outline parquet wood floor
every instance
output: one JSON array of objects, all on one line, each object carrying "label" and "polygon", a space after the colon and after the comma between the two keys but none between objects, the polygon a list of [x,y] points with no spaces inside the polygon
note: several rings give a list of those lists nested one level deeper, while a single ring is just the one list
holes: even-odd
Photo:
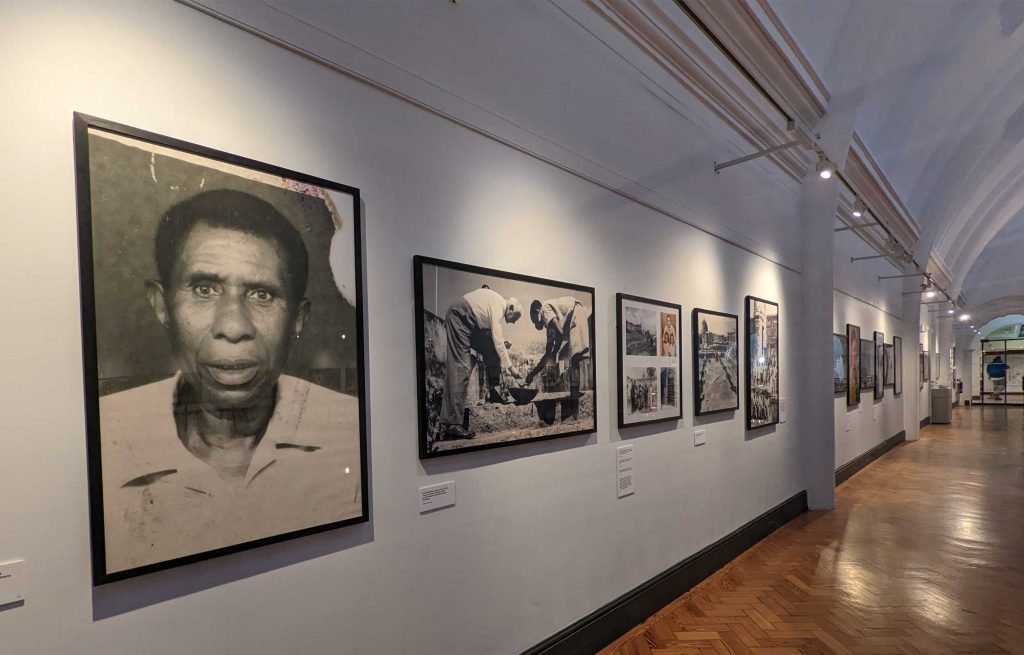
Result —
[{"label": "parquet wood floor", "polygon": [[801,515],[601,652],[605,655],[663,655],[932,654],[960,653],[1024,655],[1024,408],[973,407],[955,410],[953,425],[925,427],[918,442],[902,444],[839,487],[834,511]]}]

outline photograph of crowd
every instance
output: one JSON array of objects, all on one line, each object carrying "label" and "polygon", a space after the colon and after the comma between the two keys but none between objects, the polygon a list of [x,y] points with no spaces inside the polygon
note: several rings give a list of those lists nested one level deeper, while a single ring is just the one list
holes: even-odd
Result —
[{"label": "photograph of crowd", "polygon": [[701,415],[734,410],[739,407],[738,370],[738,316],[697,308],[692,311],[692,336],[694,344],[694,385],[695,415]]},{"label": "photograph of crowd", "polygon": [[779,304],[750,296],[746,296],[746,340],[748,349],[747,364],[747,429],[755,429],[779,423]]},{"label": "photograph of crowd", "polygon": [[[420,457],[425,458],[595,431],[595,408],[593,288],[423,257],[414,258],[421,430]],[[657,330],[657,317],[650,321]]]},{"label": "photograph of crowd", "polygon": [[681,346],[679,342],[681,306],[619,293],[617,297],[617,325],[619,401],[618,416],[620,428],[681,418]]}]

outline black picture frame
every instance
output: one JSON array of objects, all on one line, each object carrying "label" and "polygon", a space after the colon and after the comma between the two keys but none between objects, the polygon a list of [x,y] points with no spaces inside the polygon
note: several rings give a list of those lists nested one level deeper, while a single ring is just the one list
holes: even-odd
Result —
[{"label": "black picture frame", "polygon": [[[847,360],[848,354],[847,339],[846,335],[833,333],[833,349],[834,363],[833,390],[835,395],[845,395],[848,387],[848,365]],[[835,372],[840,372],[840,377],[836,377]]]},{"label": "black picture frame", "polygon": [[[740,354],[738,325],[739,317],[735,314],[700,308],[693,308],[691,315],[691,320],[692,361],[694,416],[704,416],[726,412],[732,412],[738,410],[740,405],[740,395],[738,386]],[[730,406],[709,410],[702,410],[703,402],[700,378],[700,370],[702,359],[700,352],[702,335],[700,326],[701,316],[705,314],[733,320],[734,325],[733,334],[734,334],[733,347],[736,370],[736,387],[734,395],[734,401]]]},{"label": "black picture frame", "polygon": [[861,338],[860,341],[860,363],[861,367],[860,384],[860,392],[873,391],[875,382],[875,350],[873,342],[870,340]]},{"label": "black picture frame", "polygon": [[[366,360],[361,206],[359,189],[354,187],[85,114],[76,111],[73,116],[80,278],[81,328],[82,332],[85,415],[86,423],[92,582],[97,586],[190,564],[368,521],[370,517],[368,477]],[[352,262],[354,279],[355,383],[358,393],[358,436],[361,500],[360,515],[352,517],[118,571],[107,569],[107,543],[104,524],[103,467],[100,430],[101,422],[97,318],[97,295],[94,271],[94,219],[91,183],[90,134],[93,130],[172,150],[345,194],[352,198]]]},{"label": "black picture frame", "polygon": [[861,368],[862,364],[860,355],[861,331],[859,326],[847,322],[846,326],[847,340],[847,407],[854,406],[860,404],[861,382]]},{"label": "black picture frame", "polygon": [[[745,339],[746,349],[745,384],[746,406],[746,428],[752,430],[770,427],[780,422],[780,405],[779,401],[780,385],[780,357],[779,340],[780,316],[778,303],[749,295],[745,299]],[[756,335],[752,329],[753,311],[756,303],[762,303],[775,309],[775,326],[774,335],[771,334],[772,330],[766,325],[765,330],[765,343],[767,351],[774,354],[774,362],[769,358],[767,363],[769,371],[774,363],[774,381],[769,396],[768,406],[771,420],[755,422],[754,411],[753,372],[756,349],[752,347],[752,337]]]},{"label": "black picture frame", "polygon": [[884,399],[885,380],[884,359],[884,344],[885,340],[883,332],[878,331],[873,331],[873,341],[875,361],[874,362],[874,384],[873,395],[874,399]]},{"label": "black picture frame", "polygon": [[[570,283],[420,255],[413,257],[415,309],[417,392],[419,423],[419,459],[428,459],[465,453],[593,433],[597,432],[598,401],[598,388],[596,370],[597,354],[595,324],[596,319],[595,292],[593,287]],[[489,443],[478,443],[448,449],[436,446],[439,441],[432,432],[436,431],[437,421],[431,421],[430,410],[435,400],[428,398],[427,381],[425,305],[422,291],[424,283],[424,269],[428,266],[443,268],[458,272],[492,278],[505,279],[521,283],[557,288],[590,295],[590,315],[588,319],[590,372],[591,378],[590,399],[593,409],[593,423],[590,427],[519,439],[512,439]],[[520,319],[529,322],[528,306],[524,306],[524,317]]]},{"label": "black picture frame", "polygon": [[894,353],[893,360],[895,369],[894,374],[894,395],[901,395],[903,388],[902,353],[902,339],[898,336],[893,336],[893,347]]},{"label": "black picture frame", "polygon": [[[682,375],[683,371],[682,344],[682,307],[678,304],[617,292],[616,297],[617,388],[618,428],[622,429],[670,421],[677,422],[683,418],[683,384]],[[661,339],[655,343],[656,354],[651,356],[651,366],[660,369],[666,368],[661,365],[667,359],[671,358],[676,362],[677,410],[674,414],[661,416],[657,418],[626,422],[625,373],[627,356],[637,356],[627,354],[627,345],[623,341],[623,328],[624,324],[623,311],[624,303],[633,303],[671,310],[675,317],[675,355],[663,355],[659,352],[662,346]],[[657,326],[660,335],[663,328],[660,315]],[[657,381],[659,385],[658,394],[661,398],[661,384],[663,380],[659,377]]]},{"label": "black picture frame", "polygon": [[896,366],[894,358],[894,345],[886,343],[883,347],[885,367],[884,365],[885,381],[885,386],[890,387],[895,387],[895,376]]}]

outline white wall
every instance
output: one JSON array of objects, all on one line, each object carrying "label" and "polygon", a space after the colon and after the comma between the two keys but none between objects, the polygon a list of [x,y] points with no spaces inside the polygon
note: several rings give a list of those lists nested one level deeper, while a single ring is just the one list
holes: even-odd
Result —
[{"label": "white wall", "polygon": [[[513,653],[530,646],[805,488],[801,475],[800,406],[788,354],[799,351],[799,275],[447,120],[176,4],[51,5],[5,4],[0,29],[1,82],[9,94],[1,129],[0,193],[8,210],[0,229],[4,346],[0,382],[5,457],[0,476],[0,561],[25,557],[31,574],[26,605],[0,613],[4,655],[129,653],[275,655],[282,653]],[[76,110],[359,187],[364,199],[370,412],[372,522],[94,589],[90,584],[71,116]],[[598,434],[421,462],[417,459],[411,257],[419,253],[596,286],[599,412]],[[742,417],[706,419],[707,446],[693,447],[689,349],[684,347],[685,420],[677,426],[615,430],[612,304],[617,290],[740,314],[745,293],[781,302],[782,395],[789,400],[789,422],[765,431],[745,432]],[[793,240],[779,227],[795,223],[797,198],[770,185],[771,177],[733,191],[745,206],[764,208],[762,232]],[[458,507],[423,516],[417,514],[416,489],[449,478],[458,481]],[[616,501],[612,453],[621,440],[636,444],[636,495]],[[704,210],[727,223],[730,217],[709,204]],[[732,184],[759,174],[756,167],[734,178]]]},{"label": "white wall", "polygon": [[[883,399],[874,400],[873,389],[861,389],[860,405],[847,406],[846,394],[835,394],[835,466],[838,468],[903,430],[903,399],[906,393],[916,393],[916,379],[904,369],[903,394],[896,396],[891,386],[886,386]],[[861,339],[872,340],[874,331],[884,332],[886,343],[892,344],[892,336],[898,335],[899,319],[861,300],[839,291],[834,295],[834,333],[845,334],[847,322],[861,327]]]},{"label": "white wall", "polygon": [[[886,344],[892,344],[892,338],[902,334],[902,285],[900,279],[878,280],[879,276],[901,274],[892,265],[877,259],[851,262],[851,258],[875,255],[873,250],[850,231],[834,233],[835,286],[833,300],[833,333],[845,335],[847,323],[860,326],[862,339],[872,340],[874,331],[883,332]],[[897,397],[892,386],[886,386],[883,399],[874,400],[873,389],[861,389],[860,404],[848,407],[845,393],[834,395],[835,468],[839,468],[889,438],[904,430],[904,399],[908,393],[917,393],[916,369],[910,371],[904,366],[903,393]],[[903,349],[909,346],[904,339]],[[908,344],[912,350],[917,344]]]}]

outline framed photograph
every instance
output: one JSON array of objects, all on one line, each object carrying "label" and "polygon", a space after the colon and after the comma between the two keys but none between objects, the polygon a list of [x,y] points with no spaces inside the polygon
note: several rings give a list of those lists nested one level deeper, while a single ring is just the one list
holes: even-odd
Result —
[{"label": "framed photograph", "polygon": [[618,427],[622,428],[664,421],[678,421],[682,416],[682,382],[681,305],[618,293],[616,297],[616,320],[618,363]]},{"label": "framed photograph", "polygon": [[834,380],[834,393],[837,395],[846,393],[848,385],[847,376],[848,361],[847,363],[848,352],[846,335],[837,334],[833,334],[834,366],[833,374]]},{"label": "framed photograph", "polygon": [[884,380],[885,386],[894,386],[895,382],[895,373],[894,346],[891,344],[884,344]]},{"label": "framed photograph", "polygon": [[882,399],[884,396],[885,377],[884,342],[884,333],[874,330],[873,335],[875,375],[874,376],[874,399]]},{"label": "framed photograph", "polygon": [[924,349],[924,345],[922,343],[919,355],[919,388],[923,388],[925,383],[928,379],[928,357],[927,353]]},{"label": "framed photograph", "polygon": [[592,432],[596,431],[594,288],[419,256],[414,258],[414,276],[421,459]]},{"label": "framed photograph", "polygon": [[847,366],[847,406],[853,406],[860,403],[861,378],[862,363],[861,358],[861,350],[860,327],[852,324],[847,324],[846,328]]},{"label": "framed photograph", "polygon": [[748,350],[746,372],[747,429],[755,429],[776,424],[779,420],[779,307],[777,303],[746,295],[745,336]]},{"label": "framed photograph", "polygon": [[873,391],[875,383],[875,351],[873,342],[866,339],[860,339],[860,364],[861,368],[860,381],[860,389],[862,392],[867,391]]},{"label": "framed photograph", "polygon": [[893,348],[894,374],[893,378],[894,394],[898,395],[902,394],[902,383],[903,379],[902,372],[902,338],[894,335],[893,340]]},{"label": "framed photograph", "polygon": [[738,369],[739,348],[737,315],[696,308],[692,312],[693,374],[695,416],[735,410],[739,408]]},{"label": "framed photograph", "polygon": [[93,580],[100,584],[368,520],[366,436],[359,191],[355,188],[76,113],[75,135]]}]

